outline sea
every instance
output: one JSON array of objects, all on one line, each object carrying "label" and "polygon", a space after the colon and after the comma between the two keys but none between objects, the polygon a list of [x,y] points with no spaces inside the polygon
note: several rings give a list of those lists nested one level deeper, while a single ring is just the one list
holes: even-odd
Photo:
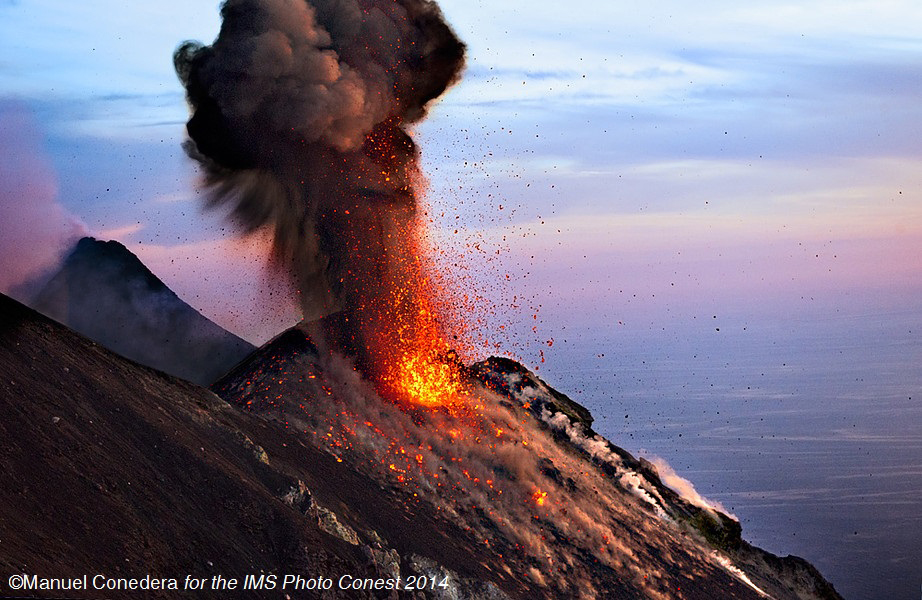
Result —
[{"label": "sea", "polygon": [[556,331],[554,349],[539,367],[542,378],[591,410],[595,429],[609,440],[639,456],[664,458],[678,474],[692,482],[700,493],[740,519],[745,540],[780,556],[795,555],[810,560],[847,600],[915,600],[922,597],[922,309],[907,308],[884,311],[838,311],[793,317],[742,319],[705,316],[690,325],[632,327],[624,323],[575,325],[569,322]]}]

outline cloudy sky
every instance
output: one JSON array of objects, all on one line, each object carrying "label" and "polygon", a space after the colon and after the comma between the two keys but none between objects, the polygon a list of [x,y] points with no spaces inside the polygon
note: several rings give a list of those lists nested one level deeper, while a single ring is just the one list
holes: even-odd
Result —
[{"label": "cloudy sky", "polygon": [[[470,50],[465,80],[444,98],[417,132],[430,181],[429,199],[435,238],[453,265],[464,252],[463,268],[498,306],[499,321],[526,321],[539,304],[545,329],[553,333],[563,322],[654,323],[716,311],[778,315],[818,310],[919,311],[922,240],[922,103],[922,5],[908,1],[705,2],[694,8],[683,2],[514,1],[501,3],[445,0],[442,8]],[[251,339],[260,342],[293,316],[293,309],[267,293],[262,239],[240,240],[218,215],[200,213],[194,171],[180,148],[187,111],[170,55],[182,39],[213,40],[219,27],[218,4],[210,0],[143,3],[0,0],[0,142],[5,159],[0,167],[5,290],[50,262],[57,240],[83,230],[123,242],[192,305]]]}]

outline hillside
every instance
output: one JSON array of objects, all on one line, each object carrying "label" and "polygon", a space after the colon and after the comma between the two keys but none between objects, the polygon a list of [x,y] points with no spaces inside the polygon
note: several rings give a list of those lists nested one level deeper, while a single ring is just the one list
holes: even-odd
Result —
[{"label": "hillside", "polygon": [[[574,436],[535,415],[554,414],[560,400],[526,370],[517,371],[508,364],[483,364],[470,372],[484,382],[492,372],[492,391],[482,384],[483,414],[515,416],[507,426],[518,438],[507,445],[504,432],[481,431],[465,417],[402,410],[378,399],[342,358],[321,355],[302,331],[290,330],[260,350],[215,387],[231,404],[202,388],[126,360],[3,296],[0,300],[0,461],[0,484],[8,499],[0,505],[0,572],[63,578],[102,573],[111,578],[175,577],[181,587],[186,575],[209,579],[219,574],[242,582],[247,575],[296,575],[338,579],[342,576],[387,580],[422,575],[447,587],[424,592],[351,590],[301,591],[291,597],[462,598],[761,598],[752,582],[778,598],[838,597],[810,566],[787,558],[758,571],[731,534],[725,559],[717,559],[713,544],[672,515],[665,518],[638,490],[661,495],[660,511],[692,510],[665,492],[641,463],[605,462],[600,445],[579,447],[589,430],[571,426]],[[597,549],[584,544],[596,534],[572,527],[594,521],[613,534]],[[203,592],[179,590],[131,592],[130,597],[202,597]],[[102,591],[68,591],[68,598],[123,597]],[[249,590],[238,597],[282,597],[279,589]],[[52,592],[31,591],[24,597],[54,597]],[[486,465],[492,473],[489,486],[479,472]],[[548,495],[534,497],[532,485],[538,484]],[[228,598],[227,590],[203,595]],[[738,567],[753,579],[747,584]]]},{"label": "hillside", "polygon": [[201,385],[208,385],[256,348],[213,323],[182,300],[120,243],[114,241],[104,242],[86,236],[77,243],[60,268],[30,302],[34,308],[123,356]]}]

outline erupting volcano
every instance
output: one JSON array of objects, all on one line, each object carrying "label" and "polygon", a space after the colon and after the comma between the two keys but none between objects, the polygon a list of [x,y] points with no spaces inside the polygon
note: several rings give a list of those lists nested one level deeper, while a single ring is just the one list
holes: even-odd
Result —
[{"label": "erupting volcano", "polygon": [[[684,499],[662,484],[655,469],[593,433],[589,413],[512,360],[494,358],[468,367],[460,360],[470,354],[458,302],[429,263],[430,249],[419,199],[425,184],[409,129],[425,116],[427,107],[458,79],[466,50],[430,0],[227,0],[220,34],[210,47],[187,41],[173,57],[190,105],[188,154],[202,165],[209,206],[228,205],[233,219],[246,231],[268,229],[273,235],[275,264],[295,282],[305,323],[277,337],[211,387],[224,399],[288,430],[305,447],[322,452],[368,480],[407,515],[422,514],[462,535],[486,557],[468,571],[499,586],[478,597],[537,597],[712,597],[716,588],[726,597],[752,598],[770,592],[787,598],[788,584],[764,575],[766,556],[739,539],[739,523],[712,507]],[[385,551],[378,531],[412,549],[421,543],[385,516],[371,533],[337,529],[339,537],[353,544],[366,536]],[[807,564],[780,561],[787,570],[819,587],[804,597],[837,597]],[[284,495],[288,503],[301,506],[305,492],[299,487]]]},{"label": "erupting volcano", "polygon": [[425,116],[427,106],[458,78],[464,62],[464,47],[429,0],[371,1],[229,0],[222,7],[223,26],[211,47],[187,41],[173,57],[192,109],[187,150],[203,167],[211,205],[231,205],[233,218],[244,230],[271,229],[277,266],[293,278],[307,326],[315,340],[352,356],[361,370],[377,383],[380,391],[402,403],[455,406],[461,381],[452,354],[460,342],[456,331],[451,346],[446,342],[449,324],[426,269],[427,241],[417,202],[424,183],[419,167],[419,152],[407,129]]}]

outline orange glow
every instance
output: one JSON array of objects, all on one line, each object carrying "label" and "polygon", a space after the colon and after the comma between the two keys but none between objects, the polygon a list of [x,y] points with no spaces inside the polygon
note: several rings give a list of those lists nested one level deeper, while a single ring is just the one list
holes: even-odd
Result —
[{"label": "orange glow", "polygon": [[408,409],[440,410],[457,417],[475,415],[478,411],[467,392],[460,355],[470,359],[472,345],[466,340],[476,313],[471,306],[477,299],[469,289],[459,291],[452,282],[442,278],[434,267],[434,250],[427,229],[425,206],[418,193],[425,189],[425,182],[414,159],[416,149],[390,126],[380,126],[366,137],[364,151],[371,163],[364,173],[374,184],[369,183],[350,207],[350,219],[341,225],[347,229],[355,272],[350,271],[341,286],[347,291],[346,321],[356,327],[354,337],[345,344],[352,344],[368,377],[373,380],[382,396]]},{"label": "orange glow", "polygon": [[548,493],[540,490],[537,490],[533,493],[532,498],[537,506],[544,506],[546,502]]},{"label": "orange glow", "polygon": [[[426,408],[441,408],[456,415],[467,411],[467,393],[464,388],[456,346],[463,343],[462,327],[454,320],[445,320],[445,305],[458,305],[450,290],[427,274],[428,268],[423,259],[430,251],[423,224],[413,217],[405,225],[398,238],[401,245],[391,256],[392,276],[388,292],[378,300],[378,330],[373,337],[379,372],[379,382],[401,403]],[[449,344],[447,339],[455,340],[455,347]]]},{"label": "orange glow", "polygon": [[385,359],[383,381],[402,401],[427,408],[444,407],[453,412],[465,404],[460,368],[455,352],[444,339],[430,299],[429,280],[422,278],[419,271],[420,265],[415,263],[412,275],[406,283],[414,289],[396,291],[392,308],[386,309],[387,317],[395,334],[389,342],[392,346]]}]

